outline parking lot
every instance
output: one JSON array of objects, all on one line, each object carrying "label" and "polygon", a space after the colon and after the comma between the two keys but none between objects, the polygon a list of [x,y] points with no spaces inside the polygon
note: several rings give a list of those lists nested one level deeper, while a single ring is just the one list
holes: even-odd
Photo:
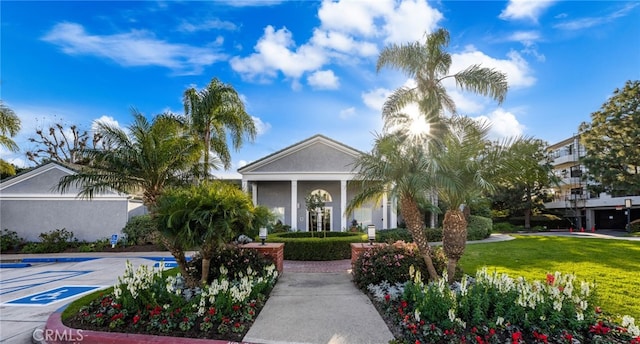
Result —
[{"label": "parking lot", "polygon": [[44,325],[50,314],[66,304],[90,292],[113,285],[124,271],[127,259],[135,266],[141,265],[158,266],[161,261],[174,261],[169,252],[137,252],[135,253],[97,253],[75,254],[17,255],[2,255],[0,259],[2,264],[0,270],[0,343],[32,343],[41,339]]}]

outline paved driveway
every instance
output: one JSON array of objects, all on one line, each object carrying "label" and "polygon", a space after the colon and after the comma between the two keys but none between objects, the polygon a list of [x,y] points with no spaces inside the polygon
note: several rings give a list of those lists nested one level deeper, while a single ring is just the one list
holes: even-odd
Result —
[{"label": "paved driveway", "polygon": [[[163,259],[174,260],[168,252],[155,252],[151,253],[130,253],[60,254],[32,255],[1,255],[2,267],[0,270],[0,343],[32,343],[32,338],[39,340],[42,335],[42,329],[50,313],[85,294],[101,288],[112,286],[123,273],[127,259],[136,267],[141,264],[153,266]],[[17,268],[5,267],[22,260],[31,266]]]}]

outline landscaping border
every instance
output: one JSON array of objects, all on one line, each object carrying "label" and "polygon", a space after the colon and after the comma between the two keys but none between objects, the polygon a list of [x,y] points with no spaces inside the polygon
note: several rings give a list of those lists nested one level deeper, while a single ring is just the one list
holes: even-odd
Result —
[{"label": "landscaping border", "polygon": [[179,337],[137,334],[114,332],[105,332],[70,328],[63,324],[61,317],[62,311],[69,305],[65,305],[51,314],[47,320],[43,333],[44,343],[51,344],[61,344],[76,343],[85,341],[94,344],[139,344],[152,343],[175,344],[197,344],[201,343],[214,344],[254,344],[247,342],[240,342],[220,340]]}]

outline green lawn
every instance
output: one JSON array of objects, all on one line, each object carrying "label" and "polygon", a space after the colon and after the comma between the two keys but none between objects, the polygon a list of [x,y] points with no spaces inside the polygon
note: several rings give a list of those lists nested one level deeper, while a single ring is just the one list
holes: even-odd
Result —
[{"label": "green lawn", "polygon": [[516,236],[515,240],[493,243],[468,245],[460,264],[467,274],[474,275],[476,270],[486,266],[489,270],[508,274],[512,277],[522,276],[529,280],[544,280],[547,272],[573,273],[580,280],[596,281],[600,305],[604,312],[613,315],[628,315],[640,320],[640,241],[633,241],[547,236]]}]

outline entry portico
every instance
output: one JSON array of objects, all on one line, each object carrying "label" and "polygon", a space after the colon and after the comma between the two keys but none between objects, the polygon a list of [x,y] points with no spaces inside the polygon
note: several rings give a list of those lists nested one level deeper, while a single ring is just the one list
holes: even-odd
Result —
[{"label": "entry portico", "polygon": [[[274,213],[283,224],[290,225],[293,230],[309,231],[317,229],[317,222],[324,230],[341,231],[347,230],[353,220],[364,226],[372,224],[381,229],[396,227],[397,219],[395,210],[384,196],[381,204],[365,204],[348,216],[345,211],[348,202],[359,190],[359,183],[352,182],[356,175],[353,169],[355,160],[363,153],[353,148],[322,135],[316,135],[269,155],[237,170],[242,176],[242,187],[251,193],[254,204],[266,206]],[[305,198],[311,194],[319,194],[324,201],[325,207],[318,220],[314,211],[306,209]]]}]

